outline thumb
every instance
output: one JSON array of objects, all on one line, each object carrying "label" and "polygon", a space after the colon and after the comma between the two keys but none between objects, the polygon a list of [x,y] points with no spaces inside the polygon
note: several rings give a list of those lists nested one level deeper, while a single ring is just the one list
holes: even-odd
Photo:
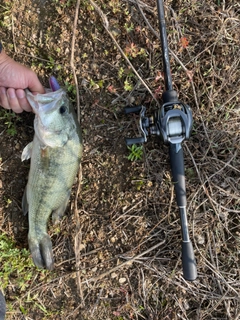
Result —
[{"label": "thumb", "polygon": [[39,94],[44,94],[45,92],[45,90],[43,86],[39,80],[37,76],[34,72],[30,70],[30,73],[28,77],[28,88],[32,93],[36,95],[36,94],[41,93]]}]

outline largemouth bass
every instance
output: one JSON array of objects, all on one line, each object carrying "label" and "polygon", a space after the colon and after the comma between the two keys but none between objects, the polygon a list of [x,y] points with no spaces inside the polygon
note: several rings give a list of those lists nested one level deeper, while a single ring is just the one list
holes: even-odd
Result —
[{"label": "largemouth bass", "polygon": [[54,267],[54,263],[51,240],[47,232],[47,222],[51,214],[53,223],[58,222],[64,213],[68,203],[73,183],[79,168],[82,152],[82,139],[80,127],[72,106],[64,90],[62,90],[54,77],[50,77],[50,84],[52,91],[44,94],[33,95],[30,91],[26,91],[27,98],[35,114],[34,127],[35,132],[33,141],[24,148],[22,155],[22,161],[31,158],[29,177],[22,201],[22,206],[24,214],[28,214],[29,225],[28,240],[29,248],[34,262],[37,267],[41,268],[45,267],[51,271]]}]

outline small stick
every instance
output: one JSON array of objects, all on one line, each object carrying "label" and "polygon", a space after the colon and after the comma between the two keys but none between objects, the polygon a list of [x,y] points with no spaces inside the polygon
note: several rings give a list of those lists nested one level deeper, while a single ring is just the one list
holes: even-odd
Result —
[{"label": "small stick", "polygon": [[78,82],[75,70],[74,59],[74,48],[75,44],[76,32],[78,17],[79,10],[80,4],[80,0],[78,0],[76,5],[74,22],[73,27],[73,33],[71,47],[71,52],[70,65],[72,69],[74,79],[76,88],[77,106],[77,115],[78,121],[80,124],[80,99],[79,95]]},{"label": "small stick", "polygon": [[[78,196],[80,192],[81,186],[82,172],[82,168],[80,164],[80,167],[78,177],[78,185],[75,197],[74,204],[74,213],[76,224],[76,234],[74,240],[74,247],[76,262],[76,269],[79,270],[80,268],[81,261],[80,260],[80,248],[81,240],[79,240],[79,235],[80,235],[82,239],[82,236],[80,224],[78,212],[78,208],[77,204]],[[80,273],[78,270],[76,273],[77,280],[77,284],[82,302],[82,306],[84,306],[84,300],[81,282],[81,278]]]},{"label": "small stick", "polygon": [[11,17],[12,19],[12,33],[13,41],[14,49],[15,53],[17,53],[17,49],[15,39],[15,33],[14,22],[14,18],[13,13]]}]

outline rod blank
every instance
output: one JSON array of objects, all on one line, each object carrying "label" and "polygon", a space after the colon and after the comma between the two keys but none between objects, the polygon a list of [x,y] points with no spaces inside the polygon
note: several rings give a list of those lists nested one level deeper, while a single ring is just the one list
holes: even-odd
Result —
[{"label": "rod blank", "polygon": [[173,90],[172,79],[171,75],[170,62],[169,56],[168,43],[166,29],[165,19],[164,14],[164,10],[163,1],[161,0],[157,0],[158,13],[159,23],[159,27],[161,42],[162,54],[164,71],[165,85],[166,92],[167,91]]}]

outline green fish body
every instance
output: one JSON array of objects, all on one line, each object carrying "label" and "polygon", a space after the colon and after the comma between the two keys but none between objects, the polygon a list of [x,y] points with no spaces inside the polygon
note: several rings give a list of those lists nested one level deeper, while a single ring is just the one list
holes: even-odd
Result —
[{"label": "green fish body", "polygon": [[34,111],[35,115],[34,125],[35,133],[33,141],[23,150],[22,161],[31,157],[30,171],[28,181],[23,198],[22,205],[24,214],[28,213],[29,225],[28,242],[32,257],[34,262],[37,267],[44,268],[51,270],[54,266],[51,240],[47,232],[47,222],[51,214],[53,223],[56,223],[63,215],[67,206],[73,184],[78,171],[82,153],[82,139],[80,127],[73,109],[68,98],[63,90],[61,89],[56,91],[34,96],[28,90],[27,97]]}]

